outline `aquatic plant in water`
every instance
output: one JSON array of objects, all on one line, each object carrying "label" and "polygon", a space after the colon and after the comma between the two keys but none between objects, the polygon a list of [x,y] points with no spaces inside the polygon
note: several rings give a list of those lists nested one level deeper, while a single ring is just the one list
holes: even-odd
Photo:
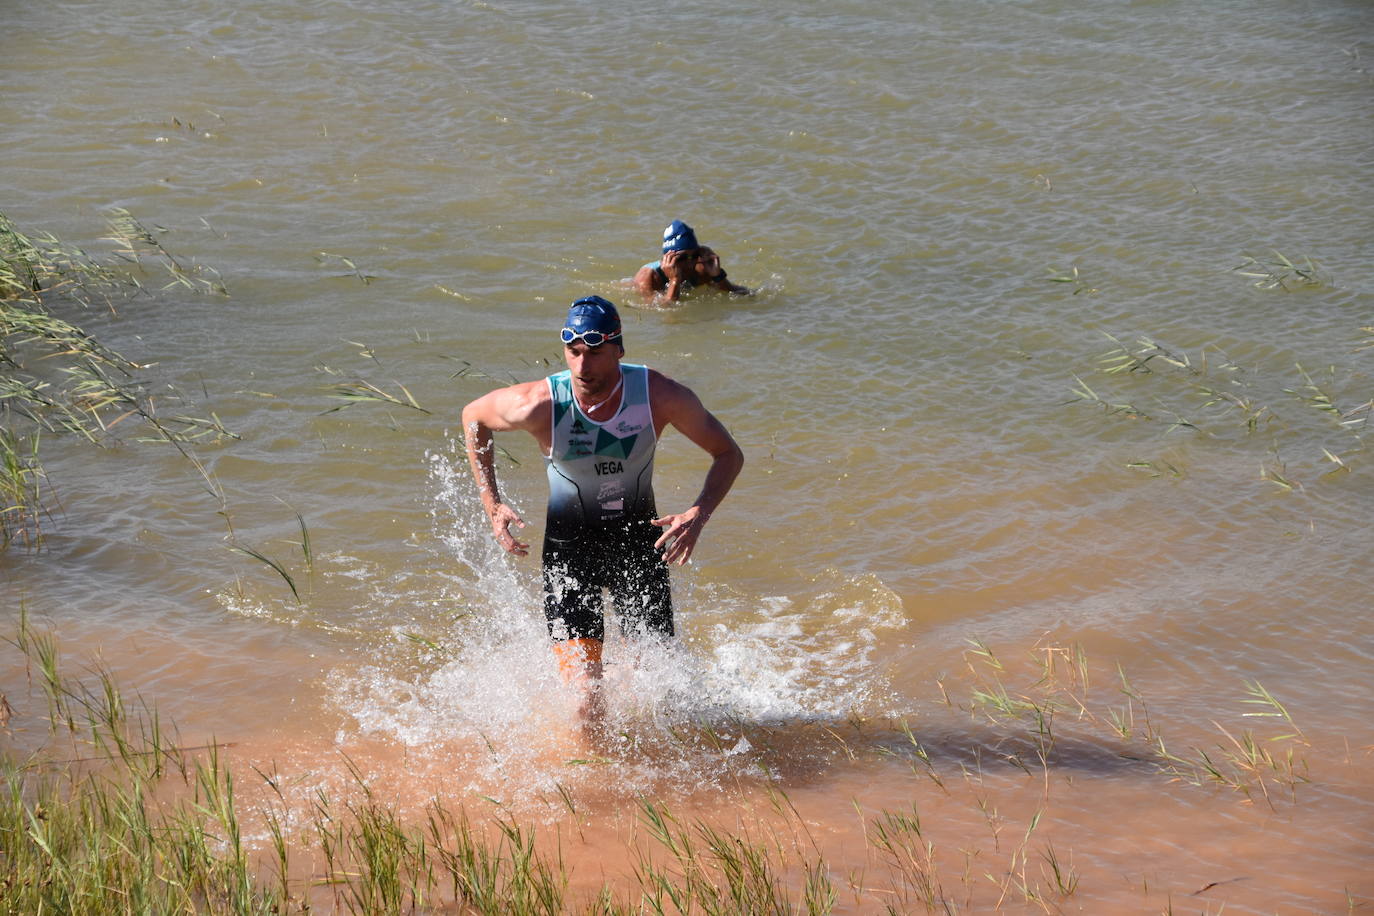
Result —
[{"label": "aquatic plant in water", "polygon": [[[0,421],[0,548],[15,541],[36,545],[53,500],[39,459],[43,434],[76,435],[98,446],[111,440],[118,425],[135,418],[147,440],[169,442],[188,455],[186,444],[203,438],[232,436],[215,415],[197,417],[174,412],[185,400],[175,393],[154,396],[138,374],[148,368],[116,352],[59,313],[101,304],[113,312],[116,300],[143,288],[138,278],[50,235],[28,236],[0,212]],[[223,292],[222,283],[200,278],[198,270],[184,267],[154,236],[125,210],[115,210],[109,223],[112,239],[122,246],[113,254],[142,266],[141,256],[149,253],[173,276],[170,285],[182,285],[201,292]]]},{"label": "aquatic plant in water", "polygon": [[1317,266],[1310,257],[1302,256],[1297,264],[1277,250],[1271,250],[1270,255],[1261,257],[1245,256],[1241,264],[1232,269],[1239,274],[1255,280],[1253,285],[1262,289],[1281,289],[1288,291],[1304,287],[1317,287],[1329,284],[1320,274]]},{"label": "aquatic plant in water", "polygon": [[[1363,392],[1352,397],[1339,391],[1342,381],[1333,365],[1321,373],[1310,372],[1300,363],[1293,365],[1301,384],[1284,384],[1234,363],[1218,346],[1202,346],[1195,356],[1142,335],[1131,344],[1103,331],[1112,347],[1098,357],[1096,372],[1109,381],[1114,391],[1107,391],[1105,383],[1091,383],[1075,373],[1071,401],[1097,405],[1106,415],[1139,420],[1169,433],[1182,430],[1204,441],[1228,441],[1243,448],[1258,448],[1259,478],[1286,491],[1302,490],[1304,481],[1288,470],[1289,457],[1300,453],[1309,465],[1321,469],[1319,477],[1353,470],[1342,456],[1363,450],[1362,434],[1374,405]],[[1185,478],[1186,469],[1163,459],[1134,459],[1126,464],[1156,477]],[[1369,348],[1367,339],[1354,352]],[[1360,377],[1351,375],[1347,381],[1358,382]]]}]

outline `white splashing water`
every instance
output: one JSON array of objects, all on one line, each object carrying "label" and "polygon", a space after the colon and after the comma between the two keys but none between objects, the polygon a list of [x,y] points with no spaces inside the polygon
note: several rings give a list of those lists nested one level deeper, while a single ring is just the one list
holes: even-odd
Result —
[{"label": "white splashing water", "polygon": [[436,758],[451,786],[516,804],[570,786],[597,784],[628,796],[649,792],[710,790],[725,776],[760,765],[770,736],[844,718],[852,712],[893,715],[895,699],[872,659],[878,631],[905,626],[899,599],[872,577],[848,577],[830,570],[817,576],[804,595],[751,597],[722,586],[698,584],[690,570],[674,573],[679,638],[668,642],[621,639],[614,624],[607,627],[604,722],[590,737],[578,725],[575,694],[563,686],[556,671],[543,617],[536,546],[527,560],[507,557],[490,537],[460,443],[450,442],[446,451],[427,455],[435,491],[432,515],[446,562],[467,572],[452,578],[455,594],[438,598],[468,608],[440,639],[443,652],[430,671],[403,671],[383,658],[368,667],[336,671],[329,680],[330,698],[351,715],[358,736],[393,741]]}]

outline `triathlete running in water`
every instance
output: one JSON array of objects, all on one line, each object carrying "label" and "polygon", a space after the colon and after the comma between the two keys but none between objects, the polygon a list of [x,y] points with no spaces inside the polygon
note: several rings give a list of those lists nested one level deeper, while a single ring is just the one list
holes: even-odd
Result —
[{"label": "triathlete running in water", "polygon": [[[690,389],[645,366],[620,362],[624,354],[621,322],[614,304],[595,295],[573,302],[561,332],[568,369],[544,379],[494,390],[466,405],[462,414],[467,453],[494,537],[511,555],[526,556],[529,547],[514,537],[510,526],[525,527],[518,513],[501,499],[493,461],[492,432],[521,429],[533,435],[546,459],[550,491],[543,548],[544,609],[559,666],[566,680],[584,689],[583,713],[595,713],[604,633],[602,589],[610,592],[623,634],[671,637],[674,631],[667,565],[687,563],[709,518],[730,489],[743,464],[743,454],[727,430]],[[686,511],[657,517],[652,486],[653,459],[657,439],[669,424],[713,457],[701,493]]]}]

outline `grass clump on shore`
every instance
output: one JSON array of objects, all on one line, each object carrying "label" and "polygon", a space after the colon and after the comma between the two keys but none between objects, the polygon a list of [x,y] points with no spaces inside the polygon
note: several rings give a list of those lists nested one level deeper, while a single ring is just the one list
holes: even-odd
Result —
[{"label": "grass clump on shore", "polygon": [[[553,914],[562,912],[562,874],[533,853],[533,834],[506,823],[498,840],[489,844],[465,817],[435,806],[426,829],[405,826],[363,786],[360,800],[336,808],[326,794],[318,792],[308,826],[292,827],[274,775],[259,773],[282,801],[258,812],[270,838],[270,854],[253,851],[245,837],[233,774],[223,765],[220,744],[184,747],[146,705],[131,709],[107,672],[98,672],[96,686],[68,681],[61,675],[56,639],[21,622],[14,644],[25,654],[31,677],[47,700],[46,740],[26,758],[0,755],[0,912],[11,914],[213,913],[234,914],[308,913],[322,901],[343,912],[372,913],[416,912],[440,896],[442,881],[467,912]],[[303,842],[317,850],[325,865],[296,876],[292,852]],[[0,695],[0,726],[10,731],[16,713]]]},{"label": "grass clump on shore", "polygon": [[[848,737],[820,728],[844,747],[846,759],[910,763],[911,804],[896,810],[872,810],[853,802],[863,828],[862,864],[835,870],[780,782],[767,778],[759,785],[779,823],[731,829],[677,815],[660,801],[638,798],[624,874],[574,892],[561,834],[538,838],[507,810],[478,821],[436,799],[408,815],[380,798],[348,757],[342,785],[302,789],[270,765],[243,784],[228,768],[221,743],[186,746],[146,703],[126,700],[107,671],[96,667],[92,684],[64,679],[56,638],[21,620],[11,643],[23,653],[31,689],[46,702],[46,715],[17,714],[0,695],[0,731],[30,749],[0,753],[0,912],[245,914],[334,913],[592,914],[827,914],[848,900],[870,913],[1054,911],[1084,903],[1084,877],[1049,815],[1052,772],[1084,754],[1099,769],[1110,755],[1124,771],[1189,786],[1220,785],[1273,807],[1278,785],[1294,796],[1306,776],[1298,751],[1307,743],[1281,703],[1255,681],[1247,685],[1246,716],[1277,723],[1284,734],[1258,735],[1221,728],[1225,744],[1174,754],[1135,689],[1120,676],[1121,706],[1103,708],[1088,699],[1088,663],[1077,647],[1036,646],[1027,666],[1005,661],[977,641],[967,650],[969,701],[949,703],[992,729],[952,743],[927,727],[920,739],[907,722],[873,728],[857,718]],[[1033,811],[1021,826],[1000,811],[989,790],[1016,793],[1021,771]],[[929,812],[966,797],[982,812],[955,829]],[[561,800],[577,819],[577,800],[560,784]],[[990,837],[978,837],[982,816]]]},{"label": "grass clump on shore", "polygon": [[[406,823],[368,787],[357,767],[349,766],[354,782],[349,800],[339,801],[316,788],[307,812],[289,803],[277,773],[256,771],[269,789],[266,803],[246,812],[218,743],[188,747],[142,702],[131,708],[108,673],[98,669],[94,686],[63,678],[56,638],[21,619],[17,636],[9,641],[24,653],[31,682],[47,701],[44,732],[40,746],[24,758],[0,754],[0,912],[8,914],[65,913],[287,914],[321,911],[372,914],[442,912],[552,916],[574,911],[601,914],[688,912],[828,913],[824,872],[807,884],[807,904],[797,910],[773,877],[763,848],[743,848],[730,836],[682,824],[664,810],[645,804],[645,821],[684,873],[646,853],[639,864],[645,904],[617,903],[608,888],[573,910],[563,863],[536,850],[535,831],[503,816],[479,826],[463,812],[432,801],[419,824]],[[10,734],[20,718],[0,694],[0,730]],[[256,846],[246,837],[250,828],[267,839]],[[698,851],[698,834],[709,848]]]},{"label": "grass clump on shore", "polygon": [[[112,440],[115,428],[131,418],[155,440],[168,442],[185,451],[185,444],[201,438],[231,435],[217,419],[165,413],[138,374],[148,368],[114,351],[72,321],[72,313],[100,305],[113,311],[116,300],[132,295],[144,287],[137,276],[50,235],[28,235],[0,212],[0,549],[14,542],[36,545],[55,503],[43,471],[40,453],[44,435],[74,435],[100,446]],[[218,281],[205,280],[168,253],[154,235],[126,211],[115,210],[108,222],[111,239],[119,246],[111,260],[131,262],[141,271],[147,254],[170,273],[172,283],[203,292],[224,292]]]}]

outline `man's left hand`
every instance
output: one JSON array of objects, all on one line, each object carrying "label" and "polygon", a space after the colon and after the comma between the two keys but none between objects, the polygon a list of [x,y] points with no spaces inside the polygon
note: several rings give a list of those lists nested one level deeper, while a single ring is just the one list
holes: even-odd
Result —
[{"label": "man's left hand", "polygon": [[704,282],[713,282],[722,272],[719,257],[711,248],[702,246],[698,251],[697,270]]},{"label": "man's left hand", "polygon": [[663,548],[665,562],[671,564],[684,565],[689,559],[707,519],[698,506],[693,506],[684,512],[651,520],[652,524],[666,530],[654,544],[655,549]]}]

